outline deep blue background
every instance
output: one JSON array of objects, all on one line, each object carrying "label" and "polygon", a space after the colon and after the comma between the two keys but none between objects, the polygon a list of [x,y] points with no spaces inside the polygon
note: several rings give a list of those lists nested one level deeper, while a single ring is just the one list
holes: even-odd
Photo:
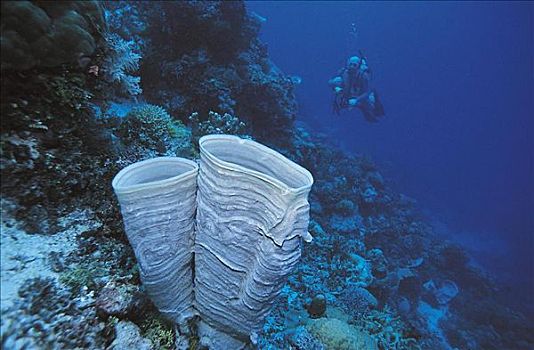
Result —
[{"label": "deep blue background", "polygon": [[[286,73],[302,77],[302,83],[297,89],[301,118],[319,131],[327,131],[339,145],[352,152],[368,154],[378,162],[396,189],[417,199],[436,221],[436,228],[442,235],[462,241],[475,255],[479,262],[499,273],[502,278],[525,293],[534,292],[533,272],[534,198],[534,84],[533,59],[534,5],[530,3],[483,3],[417,2],[413,3],[295,2],[249,2],[247,7],[267,19],[262,30],[263,41],[267,42],[272,60]],[[331,112],[331,95],[327,83],[355,49],[363,49],[374,72],[373,84],[381,94],[388,115],[379,124],[368,124],[356,110],[336,118]],[[359,32],[355,45],[350,43],[350,24],[355,22]]]}]

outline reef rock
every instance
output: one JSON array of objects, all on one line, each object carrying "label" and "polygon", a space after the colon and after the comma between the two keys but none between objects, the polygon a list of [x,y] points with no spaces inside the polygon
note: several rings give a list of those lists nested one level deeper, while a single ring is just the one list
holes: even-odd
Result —
[{"label": "reef rock", "polygon": [[115,339],[112,343],[106,350],[129,350],[133,349],[140,350],[152,350],[152,343],[149,339],[143,338],[140,334],[139,326],[138,328],[134,323],[127,321],[121,321],[115,325],[115,331],[116,335]]},{"label": "reef rock", "polygon": [[121,317],[125,317],[132,311],[139,308],[143,301],[142,295],[137,286],[129,285],[120,285],[113,281],[110,281],[100,292],[100,293],[96,300],[96,305],[98,313],[104,315],[109,315]]}]

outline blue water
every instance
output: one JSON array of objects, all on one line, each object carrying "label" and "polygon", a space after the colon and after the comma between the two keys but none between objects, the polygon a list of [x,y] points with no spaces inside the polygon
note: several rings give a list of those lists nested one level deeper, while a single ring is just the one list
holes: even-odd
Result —
[{"label": "blue water", "polygon": [[[368,154],[379,163],[396,189],[418,200],[421,208],[435,220],[438,233],[463,243],[483,266],[497,273],[502,280],[525,295],[534,292],[534,262],[531,254],[534,248],[534,82],[533,63],[534,3],[457,3],[431,2],[399,3],[309,2],[249,2],[247,7],[267,19],[262,30],[262,39],[268,43],[271,59],[285,72],[303,78],[297,89],[301,119],[317,130],[328,133],[333,141],[351,152]],[[359,48],[363,50],[373,71],[372,85],[381,93],[387,116],[376,124],[367,123],[359,112],[354,111],[335,116],[331,110],[331,94],[327,82]],[[350,35],[353,22],[357,31],[356,37]]]}]

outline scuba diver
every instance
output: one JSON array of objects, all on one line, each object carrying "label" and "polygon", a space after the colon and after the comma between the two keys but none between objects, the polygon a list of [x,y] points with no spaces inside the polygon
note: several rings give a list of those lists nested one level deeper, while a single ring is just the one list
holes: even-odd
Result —
[{"label": "scuba diver", "polygon": [[370,122],[376,122],[378,118],[384,115],[384,108],[375,89],[370,89],[369,82],[371,73],[367,63],[367,60],[360,51],[360,56],[353,56],[348,59],[345,67],[339,71],[338,75],[330,80],[329,84],[332,88],[334,92],[333,110],[339,116],[341,109],[348,109],[359,108],[362,112],[366,120]]}]

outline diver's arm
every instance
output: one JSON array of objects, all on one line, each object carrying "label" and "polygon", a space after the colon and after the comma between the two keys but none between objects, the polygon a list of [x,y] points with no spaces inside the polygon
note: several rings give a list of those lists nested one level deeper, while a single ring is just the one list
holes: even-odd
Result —
[{"label": "diver's arm", "polygon": [[368,97],[371,91],[370,92],[369,90],[358,96],[352,97],[352,98],[357,100],[357,102],[355,104],[356,107],[362,101]]}]

